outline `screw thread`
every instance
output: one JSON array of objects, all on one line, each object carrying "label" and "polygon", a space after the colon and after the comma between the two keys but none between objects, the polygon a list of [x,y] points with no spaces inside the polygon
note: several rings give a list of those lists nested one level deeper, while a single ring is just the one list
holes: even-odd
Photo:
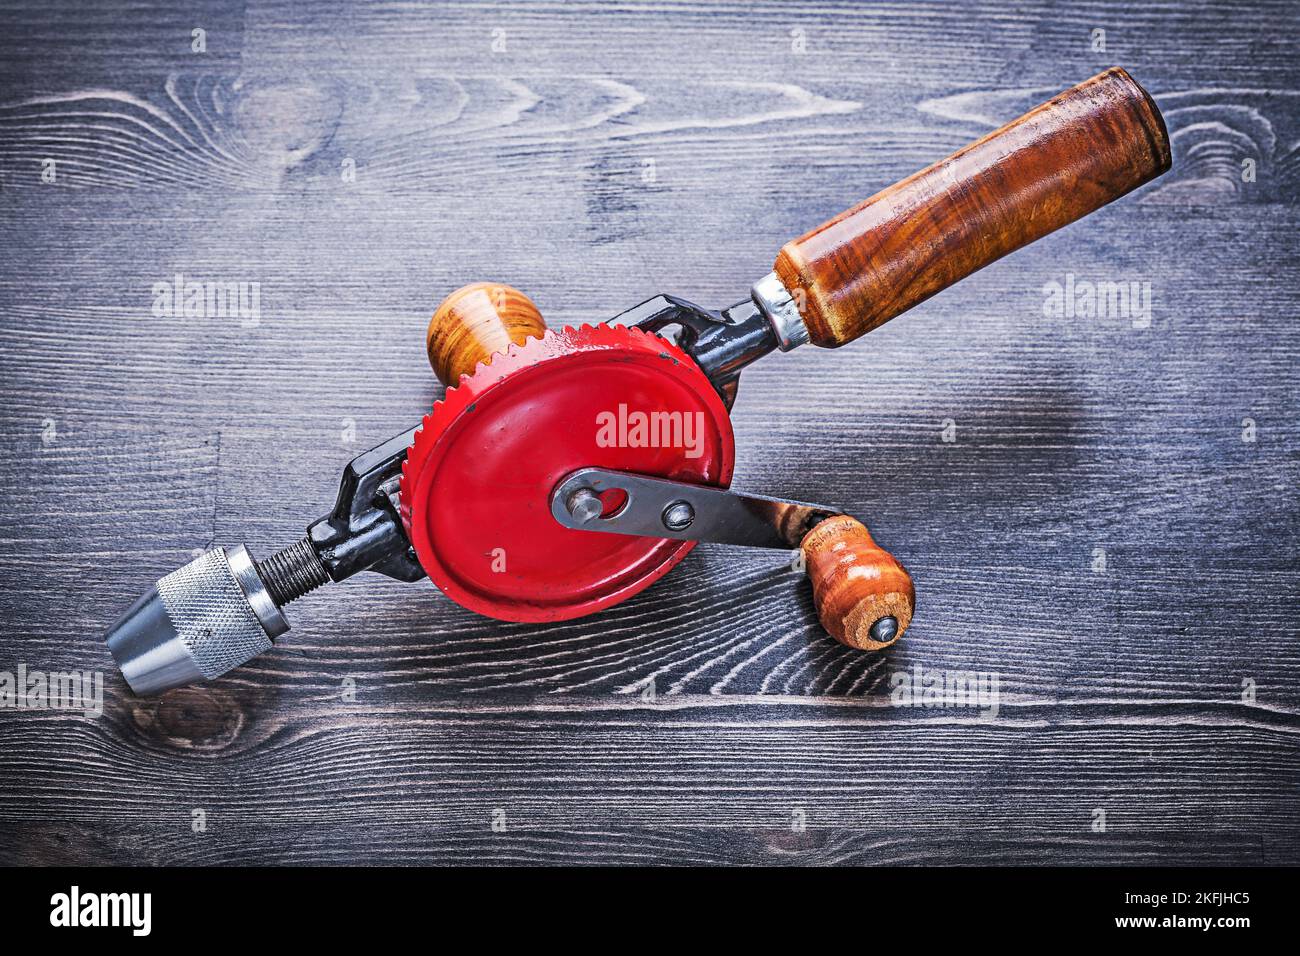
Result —
[{"label": "screw thread", "polygon": [[274,602],[279,608],[329,582],[330,578],[327,570],[307,537],[282,550],[262,561],[255,562],[256,569]]}]

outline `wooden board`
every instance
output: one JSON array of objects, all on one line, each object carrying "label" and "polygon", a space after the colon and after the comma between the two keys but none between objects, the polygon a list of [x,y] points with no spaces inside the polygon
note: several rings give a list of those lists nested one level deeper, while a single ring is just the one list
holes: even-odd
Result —
[{"label": "wooden board", "polygon": [[[73,5],[17,0],[0,12],[0,668],[104,671],[105,715],[0,709],[0,863],[285,862],[1300,863],[1300,514],[1300,325],[1300,17],[1293,2],[1224,5],[857,3],[306,5],[288,3]],[[330,503],[347,459],[414,423],[440,392],[424,358],[423,325],[442,295],[471,280],[505,281],[531,294],[552,326],[599,321],[659,291],[720,307],[742,298],[785,240],[1107,66],[1123,65],[1153,93],[1171,128],[1175,170],[1139,193],[997,264],[846,349],[772,356],[745,372],[735,410],[738,488],[836,504],[861,516],[916,577],[919,611],[907,638],[883,657],[846,650],[820,632],[807,588],[782,555],[704,546],[642,596],[590,619],[541,627],[476,618],[431,589],[366,575],[295,604],[277,649],[218,683],[139,701],[115,673],[101,634],[142,588],[204,546],[245,542],[259,555],[293,541]],[[999,712],[891,706],[891,679],[915,669],[997,674]],[[260,283],[259,321],[158,315],[153,287],[174,277]],[[1150,283],[1149,316],[1050,314],[1045,287],[1073,280]]]}]

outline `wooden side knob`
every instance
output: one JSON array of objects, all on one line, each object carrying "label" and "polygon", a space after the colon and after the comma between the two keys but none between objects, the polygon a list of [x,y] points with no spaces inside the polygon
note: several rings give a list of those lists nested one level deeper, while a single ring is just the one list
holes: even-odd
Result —
[{"label": "wooden side knob", "polygon": [[498,283],[479,282],[464,286],[446,297],[436,310],[427,328],[426,345],[430,363],[439,380],[446,386],[456,386],[462,374],[472,373],[479,362],[486,362],[494,354],[505,351],[511,343],[522,344],[528,337],[539,337],[545,333],[546,325],[536,305],[526,296],[514,288]]},{"label": "wooden side knob", "polygon": [[804,538],[800,545],[821,623],[830,634],[842,643],[859,650],[879,650],[897,641],[908,627],[914,610],[915,592],[911,577],[893,556],[879,547],[861,522],[847,515],[839,515],[820,522]]}]

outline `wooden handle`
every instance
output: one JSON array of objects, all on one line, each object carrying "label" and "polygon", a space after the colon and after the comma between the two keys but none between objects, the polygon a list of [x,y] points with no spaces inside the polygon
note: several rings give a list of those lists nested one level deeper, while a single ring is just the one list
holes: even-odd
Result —
[{"label": "wooden handle", "polygon": [[498,283],[481,282],[464,286],[446,297],[435,312],[427,328],[426,345],[430,364],[443,385],[455,386],[462,375],[472,373],[479,362],[486,362],[495,354],[506,350],[511,343],[522,344],[528,337],[540,337],[546,332],[546,325],[536,305],[526,296],[514,288]]},{"label": "wooden handle", "polygon": [[911,622],[915,603],[915,589],[910,575],[895,558],[876,544],[865,526],[851,516],[841,515],[821,521],[804,538],[800,546],[808,575],[812,582],[814,601],[823,627],[840,642],[859,650],[879,650],[897,641]]},{"label": "wooden handle", "polygon": [[1163,118],[1149,95],[1123,69],[1113,68],[1077,86],[943,160],[882,191],[782,248],[774,268],[802,315],[812,342],[828,348],[846,344],[995,260],[1099,208],[1170,169],[1170,148]]}]

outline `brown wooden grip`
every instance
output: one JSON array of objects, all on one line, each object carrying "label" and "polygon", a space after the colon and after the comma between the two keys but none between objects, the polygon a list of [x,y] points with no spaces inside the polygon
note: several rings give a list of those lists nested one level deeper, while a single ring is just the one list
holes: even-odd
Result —
[{"label": "brown wooden grip", "polygon": [[783,247],[773,268],[799,308],[814,344],[830,347],[846,344],[997,259],[1092,212],[1170,169],[1171,161],[1167,130],[1154,101],[1126,71],[1115,67],[1067,91],[941,161],[884,190]]},{"label": "brown wooden grip", "polygon": [[511,343],[521,344],[529,337],[540,337],[546,332],[546,325],[536,305],[526,296],[514,288],[498,283],[479,282],[464,286],[446,297],[435,312],[427,328],[426,345],[430,364],[441,382],[448,386],[456,386],[462,374],[472,373],[478,363],[488,361],[492,355],[506,350]]},{"label": "brown wooden grip", "polygon": [[[910,575],[895,558],[876,544],[865,526],[851,516],[841,515],[821,521],[802,539],[801,548],[807,573],[812,582],[814,602],[823,627],[840,642],[859,650],[879,650],[897,641],[911,622],[915,603],[915,589]],[[888,616],[895,619],[894,633],[885,640],[877,640],[872,634],[872,625]]]}]

